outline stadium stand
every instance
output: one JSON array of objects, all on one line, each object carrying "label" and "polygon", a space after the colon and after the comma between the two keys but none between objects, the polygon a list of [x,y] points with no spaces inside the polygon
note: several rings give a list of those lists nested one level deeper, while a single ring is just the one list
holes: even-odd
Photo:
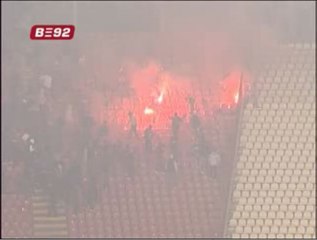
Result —
[{"label": "stadium stand", "polygon": [[51,215],[50,210],[50,204],[48,200],[48,196],[46,196],[40,189],[36,189],[32,197],[32,201],[33,225],[33,237],[44,237],[48,238],[67,237],[68,235],[67,217],[65,213],[65,209],[62,203],[57,206],[56,214]]},{"label": "stadium stand", "polygon": [[111,177],[109,186],[102,196],[102,202],[92,209],[86,208],[78,213],[69,212],[69,217],[68,221],[70,233],[69,237],[181,237],[199,237],[210,236],[215,231],[213,226],[220,226],[221,223],[217,221],[219,213],[216,209],[218,199],[216,182],[211,181],[207,176],[202,175],[191,168],[184,168],[184,170],[178,178],[178,183],[172,190],[166,183],[166,177],[155,173],[144,166],[140,176],[136,176],[133,182],[121,176]]},{"label": "stadium stand", "polygon": [[258,85],[259,93],[256,103],[248,102],[243,112],[240,140],[232,193],[226,233],[226,237],[242,238],[316,238],[315,207],[316,198],[315,165],[315,81],[315,44],[294,44],[283,48],[283,56],[269,65],[259,77]]},{"label": "stadium stand", "polygon": [[18,194],[6,194],[2,196],[2,215],[1,219],[3,224],[2,225],[2,235],[9,238],[18,237],[18,238],[27,237],[29,238],[32,237],[32,209],[31,202],[25,196]]}]

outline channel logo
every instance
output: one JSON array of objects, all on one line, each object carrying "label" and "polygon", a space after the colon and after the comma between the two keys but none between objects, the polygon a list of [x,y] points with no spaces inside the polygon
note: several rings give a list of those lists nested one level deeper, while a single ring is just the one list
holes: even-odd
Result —
[{"label": "channel logo", "polygon": [[75,29],[74,25],[35,25],[31,27],[30,35],[30,39],[35,40],[69,40],[73,39],[74,35]]}]

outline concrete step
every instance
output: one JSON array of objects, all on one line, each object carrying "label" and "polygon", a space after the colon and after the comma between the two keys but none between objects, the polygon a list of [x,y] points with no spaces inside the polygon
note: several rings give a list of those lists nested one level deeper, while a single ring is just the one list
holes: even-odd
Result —
[{"label": "concrete step", "polygon": [[32,195],[32,200],[35,202],[44,201],[48,201],[48,197],[43,195],[34,195],[33,197]]},{"label": "concrete step", "polygon": [[65,221],[66,223],[67,219],[66,216],[62,215],[61,216],[47,217],[49,216],[41,217],[35,217],[34,215],[33,221],[36,222],[58,222]]},{"label": "concrete step", "polygon": [[35,194],[36,193],[38,193],[42,194],[43,192],[43,190],[41,189],[34,189]]},{"label": "concrete step", "polygon": [[35,194],[32,198],[33,214],[33,237],[38,238],[64,238],[68,237],[67,220],[66,212],[64,203],[58,203],[56,207],[57,212],[55,216],[50,215],[50,204],[48,196],[43,193],[42,190],[35,190]]},{"label": "concrete step", "polygon": [[44,231],[38,232],[40,231],[34,231],[34,237],[49,238],[59,238],[66,237],[64,238],[68,237],[68,235],[67,231],[54,231],[50,230],[52,231]]},{"label": "concrete step", "polygon": [[37,231],[37,229],[59,229],[66,230],[67,228],[67,226],[65,222],[63,223],[44,223],[38,224],[40,223],[34,223],[33,228],[34,226],[34,231]]},{"label": "concrete step", "polygon": [[[50,204],[48,200],[44,200],[40,201],[32,201],[33,207],[34,205],[39,206],[46,206]],[[63,207],[66,205],[63,203],[59,202],[58,204],[57,202],[57,206],[59,206]]]},{"label": "concrete step", "polygon": [[[53,217],[50,214],[50,212],[48,208],[38,208],[34,209],[33,207],[33,216],[36,217]],[[62,208],[57,208],[57,213],[55,213],[59,216],[60,215],[64,216],[66,214],[66,210]]]}]

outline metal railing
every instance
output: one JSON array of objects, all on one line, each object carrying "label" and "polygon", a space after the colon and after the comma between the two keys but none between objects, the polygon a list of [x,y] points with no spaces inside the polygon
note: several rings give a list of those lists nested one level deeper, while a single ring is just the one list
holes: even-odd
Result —
[{"label": "metal railing", "polygon": [[240,139],[242,128],[242,123],[244,110],[245,104],[244,98],[241,98],[241,104],[239,107],[238,120],[237,124],[236,143],[235,148],[234,159],[232,167],[231,177],[230,181],[229,192],[225,217],[225,223],[224,228],[223,237],[229,237],[228,234],[228,227],[230,218],[232,211],[232,198],[234,187],[236,174],[237,170],[237,166],[239,155]]}]

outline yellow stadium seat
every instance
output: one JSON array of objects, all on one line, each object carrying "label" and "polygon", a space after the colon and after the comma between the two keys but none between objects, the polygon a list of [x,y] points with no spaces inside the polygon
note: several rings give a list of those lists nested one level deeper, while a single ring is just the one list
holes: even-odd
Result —
[{"label": "yellow stadium seat", "polygon": [[303,234],[297,233],[295,234],[295,238],[300,239],[304,238],[303,237]]},{"label": "yellow stadium seat", "polygon": [[267,238],[267,234],[265,233],[261,233],[257,235],[259,236],[256,238],[262,238],[263,239]]},{"label": "yellow stadium seat", "polygon": [[233,198],[239,198],[241,195],[241,191],[239,190],[235,190],[233,194]]},{"label": "yellow stadium seat", "polygon": [[289,205],[288,206],[288,211],[295,212],[297,208],[296,205],[292,204],[291,204]]},{"label": "yellow stadium seat", "polygon": [[230,219],[229,224],[230,227],[236,227],[237,225],[237,220],[235,219]]},{"label": "yellow stadium seat", "polygon": [[251,227],[255,225],[255,220],[251,218],[249,219],[247,219],[247,224],[246,225]]},{"label": "yellow stadium seat", "polygon": [[284,205],[285,204],[290,204],[291,201],[289,197],[286,197],[284,196],[282,201]]},{"label": "yellow stadium seat", "polygon": [[270,239],[275,239],[276,238],[276,234],[271,232],[272,233],[269,233],[267,237]]},{"label": "yellow stadium seat", "polygon": [[312,213],[307,211],[305,213],[304,211],[303,218],[306,219],[311,219],[312,217]]},{"label": "yellow stadium seat", "polygon": [[[287,205],[281,204],[281,201],[279,204],[279,209],[282,211],[286,212],[286,216],[288,214],[287,209]],[[287,216],[286,217],[287,219]]]},{"label": "yellow stadium seat", "polygon": [[288,228],[285,226],[281,226],[279,232],[284,234],[288,233]]},{"label": "yellow stadium seat", "polygon": [[233,233],[232,236],[232,238],[240,238],[240,234],[238,233]]},{"label": "yellow stadium seat", "polygon": [[234,211],[233,214],[233,218],[238,219],[241,217],[241,212],[237,211]]},{"label": "yellow stadium seat", "polygon": [[243,233],[244,231],[243,232],[243,227],[239,226],[238,226],[235,228],[235,232],[238,233]]},{"label": "yellow stadium seat", "polygon": [[241,238],[249,238],[249,234],[245,233],[242,233],[241,236]]},{"label": "yellow stadium seat", "polygon": [[276,238],[279,238],[277,239],[281,238],[285,238],[285,235],[281,233],[278,233],[276,236]]},{"label": "yellow stadium seat", "polygon": [[279,232],[279,227],[278,226],[280,225],[273,225],[271,228],[271,233],[274,233],[275,234]]},{"label": "yellow stadium seat", "polygon": [[256,212],[251,212],[250,215],[251,218],[256,219],[258,218],[258,213]]},{"label": "yellow stadium seat", "polygon": [[275,204],[273,204],[270,206],[271,210],[272,211],[277,212],[279,209],[279,205]]},{"label": "yellow stadium seat", "polygon": [[269,212],[268,213],[267,217],[271,219],[275,219],[276,217],[276,213],[271,211]]}]

